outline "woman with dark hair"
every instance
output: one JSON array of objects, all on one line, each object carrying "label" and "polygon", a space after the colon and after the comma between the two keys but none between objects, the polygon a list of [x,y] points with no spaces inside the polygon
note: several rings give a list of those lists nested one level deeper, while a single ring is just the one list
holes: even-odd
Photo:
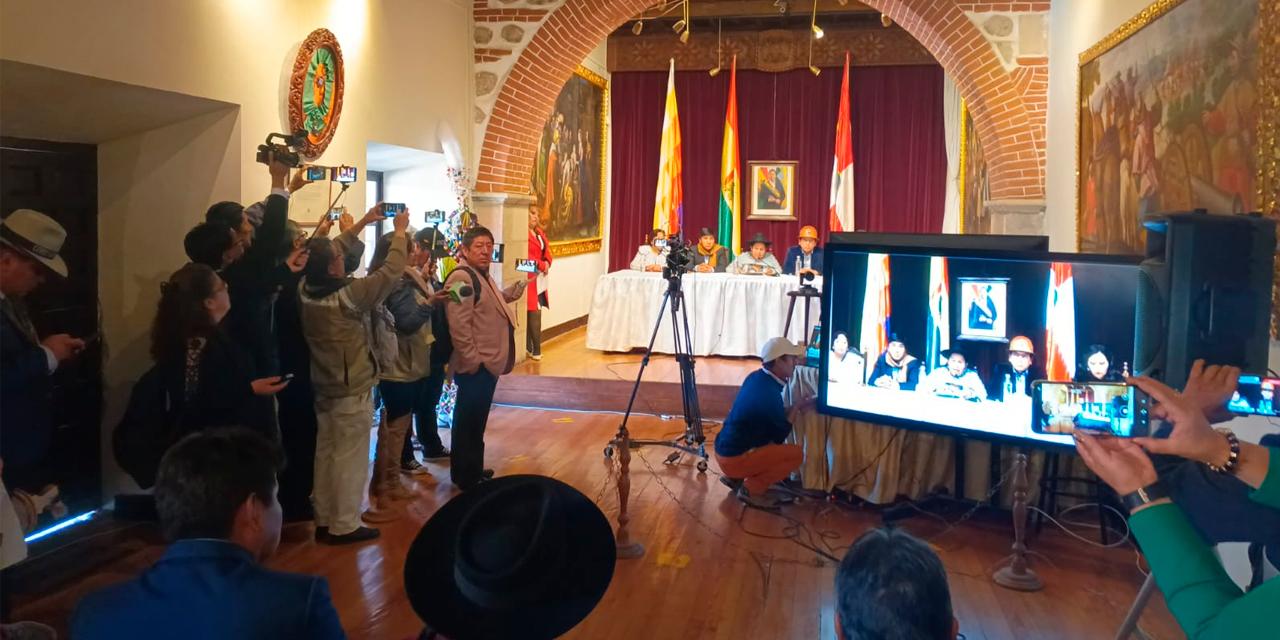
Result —
[{"label": "woman with dark hair", "polygon": [[1124,377],[1121,372],[1116,370],[1112,356],[1103,345],[1095,344],[1088,347],[1082,362],[1082,366],[1078,366],[1074,382],[1083,383],[1124,383]]},{"label": "woman with dark hair", "polygon": [[151,330],[151,356],[163,372],[173,398],[177,398],[177,408],[183,430],[189,432],[211,427],[242,426],[255,430],[278,442],[269,398],[289,384],[277,376],[255,379],[253,361],[249,353],[226,333],[219,325],[231,307],[226,284],[208,265],[191,263],[179,269],[162,286],[161,296]]},{"label": "woman with dark hair", "polygon": [[865,382],[865,358],[857,349],[851,348],[847,334],[842,331],[834,333],[828,364],[828,380],[831,382],[861,384]]}]

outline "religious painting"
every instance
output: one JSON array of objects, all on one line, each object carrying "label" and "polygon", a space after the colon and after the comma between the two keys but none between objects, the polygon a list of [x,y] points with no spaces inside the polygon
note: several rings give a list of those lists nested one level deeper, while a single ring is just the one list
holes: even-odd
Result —
[{"label": "religious painting", "polygon": [[961,300],[959,338],[964,339],[995,341],[1007,341],[1007,279],[975,278],[960,278]]},{"label": "religious painting", "polygon": [[1274,52],[1260,52],[1259,22],[1260,0],[1160,0],[1080,56],[1078,97],[1077,220],[1078,250],[1100,253],[1141,253],[1145,247],[1144,220],[1163,214],[1201,209],[1221,215],[1258,210],[1260,154],[1259,119],[1261,109],[1258,64]]},{"label": "religious painting", "polygon": [[961,179],[959,187],[961,191],[961,205],[960,232],[970,234],[991,234],[991,222],[984,205],[990,198],[987,161],[975,128],[971,113],[966,106],[963,110],[961,137]]},{"label": "religious painting", "polygon": [[752,209],[747,219],[754,220],[791,221],[796,220],[795,205],[797,195],[795,190],[798,165],[797,161],[750,161],[748,165],[751,178],[751,190],[747,197]]},{"label": "religious painting", "polygon": [[553,257],[601,251],[603,215],[608,87],[605,79],[580,65],[560,91],[552,111],[544,125],[531,177],[540,213],[540,222],[550,243]]},{"label": "religious painting", "polygon": [[315,30],[303,41],[296,58],[290,81],[288,104],[290,131],[303,131],[306,137],[300,153],[309,158],[318,158],[331,141],[336,131],[343,104],[344,80],[344,68],[341,49],[334,35],[326,29]]}]

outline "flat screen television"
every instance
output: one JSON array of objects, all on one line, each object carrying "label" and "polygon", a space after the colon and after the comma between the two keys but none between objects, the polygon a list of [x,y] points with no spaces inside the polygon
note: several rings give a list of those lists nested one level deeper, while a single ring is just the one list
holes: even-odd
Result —
[{"label": "flat screen television", "polygon": [[890,247],[922,247],[1020,251],[1029,252],[1048,252],[1050,245],[1048,236],[1015,235],[955,234],[899,233],[860,232],[841,232],[830,234],[829,243],[875,245]]},{"label": "flat screen television", "polygon": [[1032,432],[1031,384],[1038,380],[1120,380],[1132,371],[1135,342],[1135,307],[1139,276],[1138,257],[989,250],[829,243],[826,249],[820,364],[819,411],[860,421],[982,439],[1054,448],[1073,445],[1070,436]]}]

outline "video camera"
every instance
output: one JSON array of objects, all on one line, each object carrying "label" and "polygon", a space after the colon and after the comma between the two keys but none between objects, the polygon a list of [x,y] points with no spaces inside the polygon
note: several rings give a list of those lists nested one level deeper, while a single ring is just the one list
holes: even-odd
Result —
[{"label": "video camera", "polygon": [[[298,130],[292,135],[277,133],[272,133],[268,135],[264,144],[258,146],[256,161],[265,164],[270,164],[272,154],[276,161],[293,168],[301,167],[302,163],[300,156],[297,150],[303,146],[306,139],[306,131]],[[273,143],[273,139],[279,139],[281,143]]]},{"label": "video camera", "polygon": [[682,232],[668,237],[667,241],[668,253],[665,276],[678,278],[690,270],[695,261],[692,248],[684,242]]}]

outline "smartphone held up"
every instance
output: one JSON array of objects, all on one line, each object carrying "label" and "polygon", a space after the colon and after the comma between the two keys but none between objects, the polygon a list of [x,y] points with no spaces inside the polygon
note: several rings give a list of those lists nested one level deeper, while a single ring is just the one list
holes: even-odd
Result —
[{"label": "smartphone held up", "polygon": [[393,218],[398,215],[403,214],[406,210],[406,205],[403,203],[382,203],[382,214],[388,218]]},{"label": "smartphone held up", "polygon": [[1150,400],[1146,393],[1137,387],[1120,383],[1085,383],[1038,381],[1032,385],[1032,432],[1044,434],[1070,434],[1079,431],[1111,435],[1117,437],[1144,437],[1149,435]]}]

